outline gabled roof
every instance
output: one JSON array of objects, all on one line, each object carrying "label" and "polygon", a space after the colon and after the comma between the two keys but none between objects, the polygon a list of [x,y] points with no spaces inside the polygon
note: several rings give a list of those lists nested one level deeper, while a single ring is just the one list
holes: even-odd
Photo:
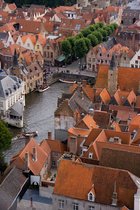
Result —
[{"label": "gabled roof", "polygon": [[108,104],[110,102],[111,98],[109,93],[105,87],[101,92],[100,94],[101,100],[104,104]]},{"label": "gabled roof", "polygon": [[110,113],[109,113],[105,111],[96,110],[95,112],[94,110],[93,118],[96,123],[100,128],[105,128],[103,129],[107,128],[110,122]]},{"label": "gabled roof", "polygon": [[[133,90],[137,93],[139,89],[140,72],[139,68],[122,67],[118,67],[118,85],[120,89],[120,90],[125,91],[129,91]],[[96,82],[95,87],[100,88],[108,88],[108,76],[109,66],[107,65],[101,65],[103,64],[99,65],[99,68]]]},{"label": "gabled roof", "polygon": [[87,137],[89,135],[90,131],[89,129],[83,129],[72,127],[74,128],[69,128],[68,131],[69,135],[72,135],[80,137]]},{"label": "gabled roof", "polygon": [[[48,153],[43,150],[33,138],[32,137],[29,141],[21,151],[17,155],[13,157],[12,161],[12,165],[16,165],[19,168],[23,170],[27,169],[25,168],[25,154],[28,153],[28,159],[29,157],[28,166],[29,170],[35,175],[40,175],[40,173],[42,169],[48,158]],[[37,149],[36,150],[37,158],[36,162],[33,158],[33,148]]]},{"label": "gabled roof", "polygon": [[75,127],[89,129],[97,127],[96,123],[91,115],[88,114],[86,115],[85,116]]},{"label": "gabled roof", "polygon": [[46,139],[47,140],[43,140],[40,144],[41,148],[46,152],[48,153],[51,152],[56,152],[61,154],[65,153],[63,152],[66,151],[66,147],[60,140],[56,140]]},{"label": "gabled roof", "polygon": [[18,196],[27,180],[28,180],[22,173],[22,171],[15,167],[13,167],[5,178],[0,185],[0,207],[2,210],[6,210],[10,208],[13,203]]},{"label": "gabled roof", "polygon": [[139,166],[140,158],[140,153],[125,150],[125,151],[120,149],[110,148],[104,148],[102,151],[102,153],[100,161],[100,165],[107,167],[116,168],[120,169],[127,170],[137,176],[140,177],[140,170]]},{"label": "gabled roof", "polygon": [[64,196],[69,197],[73,199],[77,199],[87,201],[88,199],[88,194],[94,183],[95,195],[95,203],[98,203],[107,205],[111,205],[112,201],[112,197],[114,189],[114,184],[116,181],[116,188],[118,201],[117,205],[120,206],[128,206],[128,208],[133,208],[134,196],[137,190],[137,187],[135,177],[134,180],[132,175],[127,171],[116,169],[109,168],[98,166],[94,166],[76,162],[67,160],[62,160],[60,163],[54,189],[54,194],[60,196]]},{"label": "gabled roof", "polygon": [[83,145],[84,146],[88,146],[96,140],[97,136],[101,133],[102,129],[100,128],[93,128],[90,132]]}]

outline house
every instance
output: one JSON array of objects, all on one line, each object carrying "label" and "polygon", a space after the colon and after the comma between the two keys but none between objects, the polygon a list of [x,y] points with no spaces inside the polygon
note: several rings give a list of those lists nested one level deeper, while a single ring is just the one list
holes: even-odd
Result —
[{"label": "house", "polygon": [[117,43],[115,39],[114,38],[110,38],[108,41],[96,46],[91,48],[87,54],[86,57],[86,61],[87,69],[90,71],[97,72],[99,64],[105,64],[109,65],[111,61],[113,53],[114,54],[115,54],[116,61],[117,65],[127,67],[131,66],[130,65],[130,61],[134,54],[135,54],[132,50],[127,47],[120,45],[122,44]]},{"label": "house", "polygon": [[24,176],[22,170],[19,169],[15,167],[11,168],[9,166],[9,172],[7,167],[7,170],[6,168],[7,173],[4,178],[2,182],[0,184],[0,203],[1,207],[0,208],[3,210],[16,210],[17,208],[17,203],[20,198],[21,200],[22,195],[24,194],[26,185],[28,185],[28,178]]},{"label": "house", "polygon": [[0,108],[1,118],[9,124],[14,126],[17,127],[22,128],[23,126],[23,113],[25,104],[24,87],[24,82],[20,79],[15,76],[10,76],[3,74],[1,74],[0,77],[0,85],[1,89],[0,94]]},{"label": "house", "polygon": [[127,7],[124,9],[122,17],[122,24],[127,26],[133,24],[138,20],[139,20],[140,6],[139,0],[135,0],[137,1],[133,1],[127,4]]},{"label": "house", "polygon": [[53,140],[51,137],[51,133],[49,136],[48,134],[48,139],[46,139],[42,141],[41,140],[40,147],[46,152],[48,152],[49,150],[50,156],[50,168],[52,169],[56,169],[58,165],[58,161],[60,158],[64,153],[67,149],[66,150],[66,145],[65,145],[59,140]]},{"label": "house", "polygon": [[115,209],[120,210],[124,209],[124,206],[130,209],[135,209],[135,210],[139,209],[138,205],[139,205],[138,201],[139,191],[139,178],[127,171],[123,170],[106,167],[84,164],[78,161],[62,160],[60,163],[53,193],[53,205],[52,210],[62,209],[67,210],[67,209],[80,210],[104,209],[113,210]]},{"label": "house", "polygon": [[130,67],[131,67],[134,68],[132,67],[136,68],[140,68],[140,48],[135,54],[130,61]]},{"label": "house", "polygon": [[134,51],[134,52],[139,50],[139,42],[140,36],[139,34],[140,28],[139,26],[140,22],[139,20],[137,21],[131,25],[127,26],[120,27],[118,30],[118,34],[117,32],[116,37],[117,42],[125,46],[126,46]]},{"label": "house", "polygon": [[15,166],[21,170],[24,171],[25,174],[30,176],[30,183],[33,184],[35,184],[34,183],[39,185],[40,183],[40,181],[46,173],[47,169],[48,171],[50,166],[49,159],[49,151],[44,151],[41,147],[33,138],[29,138],[27,141],[27,143],[23,149],[16,155],[12,158],[10,166]]},{"label": "house", "polygon": [[55,63],[56,58],[57,59],[60,54],[59,38],[59,36],[51,35],[49,36],[48,36],[45,44],[43,48],[43,52],[44,60],[47,65],[52,65],[52,67]]},{"label": "house", "polygon": [[[43,84],[43,72],[42,68],[39,63],[40,62],[35,61],[32,63],[29,62],[28,65],[27,65],[23,63],[19,64],[17,63],[10,68],[9,71],[14,75],[15,75],[20,78],[24,81],[24,85],[25,93],[26,94],[33,91],[34,90],[38,87],[38,86]],[[35,58],[36,60],[36,57]]]}]

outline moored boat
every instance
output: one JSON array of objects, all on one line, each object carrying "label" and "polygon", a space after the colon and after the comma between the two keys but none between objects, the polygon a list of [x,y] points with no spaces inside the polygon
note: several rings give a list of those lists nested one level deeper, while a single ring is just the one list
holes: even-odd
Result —
[{"label": "moored boat", "polygon": [[50,87],[46,84],[41,85],[43,86],[38,87],[38,89],[36,91],[40,93],[45,91],[49,89]]},{"label": "moored boat", "polygon": [[76,81],[72,81],[68,80],[70,81],[66,80],[60,79],[58,80],[63,83],[72,84],[76,83]]},{"label": "moored boat", "polygon": [[38,131],[33,131],[35,132],[26,132],[22,134],[26,137],[33,137],[38,136]]}]

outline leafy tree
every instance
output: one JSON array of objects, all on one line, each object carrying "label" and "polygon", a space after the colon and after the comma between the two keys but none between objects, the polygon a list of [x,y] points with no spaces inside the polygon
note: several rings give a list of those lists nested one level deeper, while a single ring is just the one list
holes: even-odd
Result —
[{"label": "leafy tree", "polygon": [[81,32],[79,33],[75,36],[75,39],[83,38],[83,34]]},{"label": "leafy tree", "polygon": [[102,28],[98,30],[102,35],[103,39],[103,41],[106,41],[107,39],[108,34],[107,31]]},{"label": "leafy tree", "polygon": [[11,144],[12,134],[11,134],[6,126],[6,124],[2,121],[0,121],[0,154],[2,154],[2,152],[9,148]]},{"label": "leafy tree", "polygon": [[85,29],[80,32],[82,33],[84,37],[87,37],[91,32],[92,31],[88,28]]},{"label": "leafy tree", "polygon": [[70,42],[68,40],[64,40],[61,44],[61,48],[64,55],[67,57],[70,55],[71,55],[72,49]]},{"label": "leafy tree", "polygon": [[75,41],[75,37],[74,36],[72,37],[68,37],[67,39],[69,42],[71,46],[71,55],[72,59],[75,59],[75,53],[74,49]]},{"label": "leafy tree", "polygon": [[89,50],[91,45],[91,41],[87,38],[84,38],[85,43],[87,48],[87,53]]},{"label": "leafy tree", "polygon": [[102,34],[98,31],[96,31],[92,33],[95,37],[96,35],[97,40],[98,38],[98,43],[101,43],[103,39],[103,38]]},{"label": "leafy tree", "polygon": [[76,57],[80,58],[84,57],[87,52],[87,48],[84,38],[79,38],[81,39],[76,39],[75,42],[75,46],[74,50],[75,48],[75,53]]},{"label": "leafy tree", "polygon": [[89,34],[87,38],[91,41],[91,43],[92,47],[96,46],[98,44],[98,40],[95,35],[91,34]]},{"label": "leafy tree", "polygon": [[91,32],[95,31],[96,29],[97,28],[93,25],[90,25],[89,28]]},{"label": "leafy tree", "polygon": [[109,26],[106,26],[102,28],[107,32],[107,33],[109,37],[112,33],[112,30]]},{"label": "leafy tree", "polygon": [[115,31],[118,27],[117,23],[113,23],[112,25],[113,25]]},{"label": "leafy tree", "polygon": [[105,25],[101,22],[100,22],[95,24],[97,26],[95,27],[101,28]]}]

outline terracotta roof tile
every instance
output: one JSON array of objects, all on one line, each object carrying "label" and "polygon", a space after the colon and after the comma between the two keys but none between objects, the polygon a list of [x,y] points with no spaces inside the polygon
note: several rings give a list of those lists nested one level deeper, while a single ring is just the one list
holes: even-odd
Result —
[{"label": "terracotta roof tile", "polygon": [[128,206],[129,208],[133,208],[134,196],[136,192],[137,188],[137,186],[129,172],[122,170],[115,169],[98,166],[93,166],[72,161],[66,160],[62,160],[60,163],[58,170],[58,174],[56,180],[54,190],[54,194],[62,196],[71,197],[69,198],[84,200],[88,201],[88,195],[94,184],[95,199],[95,203],[98,203],[107,205],[111,205],[112,201],[112,197],[114,189],[114,183],[116,183],[116,187],[118,200],[118,206]]},{"label": "terracotta roof tile", "polygon": [[43,150],[48,153],[48,151],[51,152],[57,152],[63,154],[64,152],[65,150],[66,152],[66,146],[59,140],[55,140],[45,139],[47,140],[43,140],[40,145]]},{"label": "terracotta roof tile", "polygon": [[[36,141],[32,138],[26,145],[22,150],[17,156],[13,157],[12,164],[15,165],[20,168],[24,170],[25,168],[25,154],[28,153],[29,160],[28,163],[28,167],[32,172],[35,175],[39,175],[42,169],[48,158],[48,154],[38,145]],[[34,160],[33,159],[33,148],[35,148],[36,149],[37,159],[36,161]]]}]

